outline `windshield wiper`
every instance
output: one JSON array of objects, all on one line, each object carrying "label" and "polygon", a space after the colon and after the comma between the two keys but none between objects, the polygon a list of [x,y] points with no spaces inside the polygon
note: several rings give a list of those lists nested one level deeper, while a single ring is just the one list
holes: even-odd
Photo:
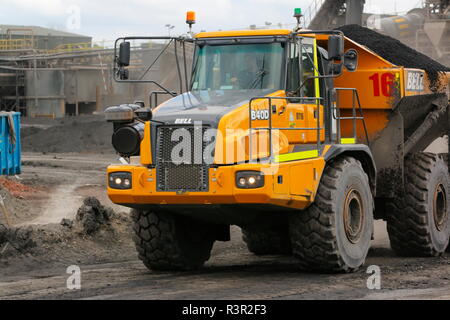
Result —
[{"label": "windshield wiper", "polygon": [[252,81],[250,88],[251,89],[256,89],[257,86],[260,82],[261,84],[261,90],[262,88],[264,76],[268,74],[268,72],[264,70],[260,70],[257,74],[256,78]]},{"label": "windshield wiper", "polygon": [[262,66],[256,77],[252,82],[250,89],[256,89],[258,83],[261,83],[261,88],[259,89],[262,89],[264,76],[268,74],[268,71],[264,70],[265,66],[265,53],[263,56]]}]

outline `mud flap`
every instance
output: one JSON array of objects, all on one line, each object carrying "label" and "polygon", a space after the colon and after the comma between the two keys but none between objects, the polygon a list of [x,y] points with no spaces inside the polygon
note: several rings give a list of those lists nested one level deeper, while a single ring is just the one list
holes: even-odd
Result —
[{"label": "mud flap", "polygon": [[402,115],[398,111],[394,111],[390,118],[388,126],[383,131],[379,139],[378,139],[372,143],[371,148],[377,168],[377,184],[376,195],[380,198],[393,198],[398,191],[399,185],[403,186],[404,177],[403,173],[404,145],[404,124]]},{"label": "mud flap", "polygon": [[[394,198],[397,193],[403,191],[404,179],[404,158],[407,154],[420,152],[425,150],[434,140],[447,134],[449,129],[448,102],[448,97],[444,94],[430,94],[402,98],[390,115],[388,125],[380,134],[379,138],[371,144],[371,148],[375,161],[377,169],[377,198]],[[398,186],[402,186],[400,190]]]}]

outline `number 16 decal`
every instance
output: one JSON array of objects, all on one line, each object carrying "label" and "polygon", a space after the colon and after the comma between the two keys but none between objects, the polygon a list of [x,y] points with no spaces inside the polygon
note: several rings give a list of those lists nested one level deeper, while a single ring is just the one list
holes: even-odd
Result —
[{"label": "number 16 decal", "polygon": [[389,97],[393,95],[394,80],[395,78],[394,74],[390,73],[383,73],[380,78],[380,74],[377,73],[368,78],[373,81],[374,95],[375,96],[379,97],[382,93],[383,95],[384,96]]}]

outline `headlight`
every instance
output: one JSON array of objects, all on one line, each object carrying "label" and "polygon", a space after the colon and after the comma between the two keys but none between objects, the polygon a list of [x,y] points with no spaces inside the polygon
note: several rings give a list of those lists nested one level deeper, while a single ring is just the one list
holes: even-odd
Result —
[{"label": "headlight", "polygon": [[236,184],[238,188],[245,189],[249,189],[260,188],[264,186],[264,176],[261,172],[257,171],[241,171],[236,173]]},{"label": "headlight", "polygon": [[113,189],[131,189],[132,187],[132,177],[131,173],[127,172],[112,172],[114,173],[110,173],[108,179],[109,183],[109,187]]}]

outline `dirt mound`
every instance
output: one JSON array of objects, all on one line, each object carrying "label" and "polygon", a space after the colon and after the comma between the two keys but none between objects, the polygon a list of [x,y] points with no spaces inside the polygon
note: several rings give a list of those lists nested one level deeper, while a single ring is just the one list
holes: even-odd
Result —
[{"label": "dirt mound", "polygon": [[131,223],[128,213],[118,213],[109,208],[104,207],[96,198],[90,197],[85,199],[83,204],[78,211],[77,217],[73,220],[65,219],[59,224],[35,225],[20,227],[10,227],[0,224],[0,275],[5,270],[25,270],[42,267],[46,264],[53,265],[68,265],[82,263],[89,264],[117,260],[123,260],[134,258],[136,254],[133,249]]},{"label": "dirt mound", "polygon": [[0,225],[0,248],[2,248],[0,253],[4,254],[8,247],[10,247],[20,253],[23,253],[34,247],[36,245],[33,240],[32,235],[33,231],[31,227],[9,228],[3,225]]},{"label": "dirt mound", "polygon": [[32,121],[25,121],[26,125],[21,129],[22,149],[24,151],[51,153],[66,153],[70,152],[87,153],[115,153],[111,144],[112,129],[112,125],[96,117],[88,118],[66,118],[59,120],[51,120],[52,122],[47,121],[43,127],[34,127]]},{"label": "dirt mound", "polygon": [[[3,208],[0,207],[0,223],[7,225],[8,221],[13,224],[17,224],[23,221],[30,221],[34,216],[35,212],[31,209],[29,204],[31,199],[36,199],[45,194],[45,188],[40,189],[33,187],[27,188],[31,192],[24,192],[18,191],[22,188],[16,188],[17,186],[13,180],[13,182],[15,191],[11,193],[7,188],[0,186],[0,197],[2,197],[7,213],[9,219],[6,218],[4,213]],[[23,186],[27,187],[27,185]]]},{"label": "dirt mound", "polygon": [[22,126],[21,129],[21,138],[23,139],[29,136],[31,136],[40,132],[44,130],[43,128],[31,126]]},{"label": "dirt mound", "polygon": [[5,242],[6,242],[8,235],[8,228],[4,225],[0,223],[0,245]]},{"label": "dirt mound", "polygon": [[358,25],[347,25],[336,29],[343,32],[346,36],[354,41],[367,47],[388,61],[396,65],[403,66],[409,68],[416,68],[425,70],[430,78],[433,88],[436,89],[437,82],[439,73],[442,72],[450,71],[450,68],[445,66],[423,54],[407,46],[398,40]]},{"label": "dirt mound", "polygon": [[[100,229],[101,226],[109,222],[115,213],[111,208],[105,208],[96,197],[88,197],[84,199],[83,204],[78,210],[75,221],[81,225],[83,230],[87,234],[92,234]],[[67,221],[64,221],[63,224],[71,224]]]}]

